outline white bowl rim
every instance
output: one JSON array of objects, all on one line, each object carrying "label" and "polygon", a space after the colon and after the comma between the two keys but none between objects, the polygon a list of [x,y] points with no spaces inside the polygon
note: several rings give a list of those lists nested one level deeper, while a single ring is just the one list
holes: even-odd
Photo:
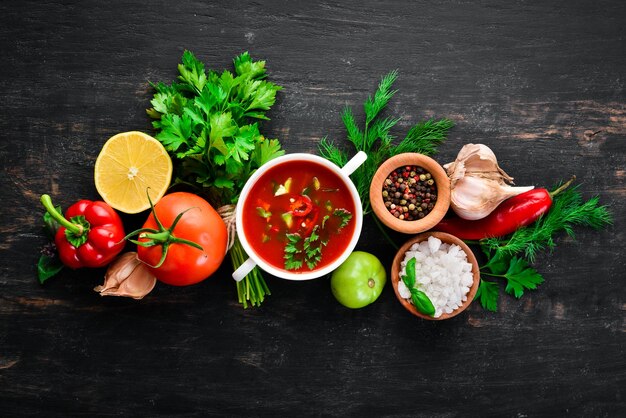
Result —
[{"label": "white bowl rim", "polygon": [[[350,178],[338,166],[324,158],[313,154],[305,153],[291,153],[273,159],[264,164],[252,174],[243,187],[236,208],[236,230],[240,243],[247,254],[256,264],[260,268],[273,276],[289,280],[302,281],[318,278],[328,274],[340,266],[347,258],[355,248],[361,233],[363,220],[362,203],[357,190]],[[340,177],[350,192],[355,206],[355,213],[353,217],[355,224],[354,231],[349,243],[342,254],[331,263],[324,267],[313,271],[295,272],[276,268],[265,261],[256,253],[247,240],[243,231],[243,206],[251,189],[262,175],[270,169],[278,165],[294,160],[311,161],[319,164],[329,169]]]}]

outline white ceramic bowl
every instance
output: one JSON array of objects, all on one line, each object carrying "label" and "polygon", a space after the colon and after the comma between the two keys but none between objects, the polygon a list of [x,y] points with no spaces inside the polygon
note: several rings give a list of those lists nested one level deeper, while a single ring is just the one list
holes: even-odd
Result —
[{"label": "white ceramic bowl", "polygon": [[[361,200],[357,191],[349,176],[356,169],[366,160],[367,156],[364,152],[358,152],[342,169],[322,157],[311,154],[303,153],[288,154],[271,160],[258,169],[248,180],[242,190],[236,209],[236,228],[239,241],[249,257],[232,275],[235,280],[240,281],[256,266],[276,277],[291,280],[302,281],[321,277],[331,272],[343,263],[356,246],[361,232],[363,219]],[[243,208],[252,188],[264,173],[276,166],[291,161],[308,161],[316,163],[325,167],[339,176],[349,191],[354,203],[355,211],[353,218],[355,226],[352,236],[345,238],[350,240],[342,254],[330,264],[322,268],[303,272],[295,272],[274,267],[265,261],[251,246],[244,232],[243,223]]]}]

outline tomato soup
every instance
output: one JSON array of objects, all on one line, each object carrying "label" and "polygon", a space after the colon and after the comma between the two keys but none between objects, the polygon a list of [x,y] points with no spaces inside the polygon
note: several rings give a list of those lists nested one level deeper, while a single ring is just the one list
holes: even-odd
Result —
[{"label": "tomato soup", "polygon": [[322,165],[309,161],[288,161],[274,166],[262,175],[251,189],[243,205],[242,224],[247,241],[260,258],[276,268],[293,272],[306,272],[319,269],[328,265],[340,257],[349,244],[355,229],[355,205],[350,191],[340,176]]}]

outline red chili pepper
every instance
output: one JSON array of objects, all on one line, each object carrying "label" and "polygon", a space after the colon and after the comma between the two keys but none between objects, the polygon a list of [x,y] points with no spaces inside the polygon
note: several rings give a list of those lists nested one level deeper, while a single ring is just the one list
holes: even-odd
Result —
[{"label": "red chili pepper", "polygon": [[510,198],[501,203],[497,208],[486,217],[475,221],[470,221],[457,217],[444,218],[433,230],[450,233],[461,239],[468,240],[478,240],[490,237],[498,237],[507,235],[524,226],[531,224],[550,209],[553,196],[559,193],[566,188],[575,180],[575,176],[552,193],[543,188],[530,190]]},{"label": "red chili pepper", "polygon": [[298,225],[301,229],[302,236],[308,237],[317,223],[319,216],[320,211],[318,207],[314,207],[310,212],[307,217],[300,221],[300,225]]},{"label": "red chili pepper", "polygon": [[117,256],[125,246],[123,225],[120,217],[109,205],[101,201],[80,200],[68,208],[65,217],[54,208],[49,195],[44,194],[41,198],[41,202],[48,212],[60,225],[55,236],[55,242],[61,262],[65,265],[73,269],[84,267],[96,268],[105,266]]},{"label": "red chili pepper", "polygon": [[293,195],[290,199],[294,200],[290,205],[290,212],[295,216],[301,217],[306,216],[310,213],[313,207],[312,201],[308,196],[298,195]]}]

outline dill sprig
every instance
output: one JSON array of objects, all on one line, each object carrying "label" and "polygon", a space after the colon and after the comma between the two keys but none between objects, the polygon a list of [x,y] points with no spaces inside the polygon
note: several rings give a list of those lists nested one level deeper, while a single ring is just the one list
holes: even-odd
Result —
[{"label": "dill sprig", "polygon": [[481,244],[499,254],[511,256],[521,253],[531,264],[535,259],[538,252],[547,249],[552,251],[556,245],[555,238],[556,234],[563,231],[570,237],[575,238],[574,226],[581,226],[589,227],[596,230],[601,229],[612,223],[612,217],[607,207],[599,204],[599,200],[597,196],[584,202],[577,185],[562,192],[554,197],[552,208],[534,223],[518,230],[508,237],[492,238],[487,239]]},{"label": "dill sprig", "polygon": [[[373,96],[369,96],[364,103],[365,119],[362,130],[359,126],[350,107],[343,108],[341,117],[347,133],[347,138],[356,151],[364,151],[369,156],[365,163],[354,172],[351,177],[362,201],[364,214],[370,213],[371,209],[369,198],[369,188],[374,175],[379,166],[387,159],[395,155],[406,152],[415,152],[427,155],[433,155],[437,150],[437,146],[446,139],[448,130],[454,126],[453,122],[447,119],[433,120],[418,123],[412,127],[404,138],[397,144],[393,144],[394,137],[390,131],[401,119],[390,117],[382,117],[381,113],[398,90],[391,89],[398,76],[398,72],[394,70],[382,77]],[[348,161],[348,152],[325,137],[320,141],[319,148],[320,154],[325,158],[341,167]]]}]

